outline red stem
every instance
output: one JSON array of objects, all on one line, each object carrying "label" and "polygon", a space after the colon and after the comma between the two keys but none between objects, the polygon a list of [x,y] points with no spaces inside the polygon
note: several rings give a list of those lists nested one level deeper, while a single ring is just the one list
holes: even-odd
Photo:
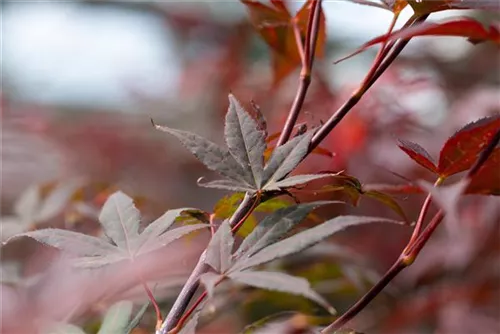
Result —
[{"label": "red stem", "polygon": [[287,142],[297,121],[300,110],[302,108],[311,80],[311,73],[314,55],[314,51],[316,46],[319,28],[319,23],[321,15],[321,0],[317,0],[313,2],[313,7],[310,11],[306,36],[305,47],[302,43],[300,37],[300,31],[298,39],[296,34],[297,47],[299,50],[304,49],[304,57],[302,61],[303,66],[301,71],[299,87],[280,136],[277,142],[276,147],[280,146]]},{"label": "red stem", "polygon": [[[432,201],[432,195],[433,194],[429,193],[426,198],[422,206],[418,219],[407,247],[411,247],[420,234],[425,220],[425,217]],[[438,178],[434,185],[434,187],[436,187],[440,185],[444,180],[444,178],[439,177],[441,178]]]},{"label": "red stem", "polygon": [[[413,264],[423,248],[446,215],[443,210],[439,210],[429,224],[413,243],[407,245],[400,255],[398,259],[377,283],[357,302],[345,313],[328,326],[321,331],[322,334],[331,333],[337,331],[366,307],[402,270]],[[466,180],[470,180],[482,167],[500,141],[500,129],[492,139],[480,155],[465,177]],[[422,207],[421,212],[424,211]]]},{"label": "red stem", "polygon": [[151,290],[143,278],[141,276],[141,283],[145,291],[155,310],[157,320],[156,325],[156,329],[159,329],[163,321],[163,320],[160,308]]}]

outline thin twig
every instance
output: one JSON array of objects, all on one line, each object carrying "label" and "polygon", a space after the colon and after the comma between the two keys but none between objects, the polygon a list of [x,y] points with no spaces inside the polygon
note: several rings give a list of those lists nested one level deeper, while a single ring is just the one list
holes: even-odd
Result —
[{"label": "thin twig", "polygon": [[240,221],[233,225],[231,231],[233,234],[237,232],[241,227],[246,220],[251,214],[259,204],[261,201],[261,193],[257,192],[254,198],[252,205],[248,210],[248,211],[244,216],[240,218]]},{"label": "thin twig", "polygon": [[313,63],[314,53],[316,46],[319,29],[319,24],[321,16],[321,0],[317,0],[312,3],[313,8],[310,10],[306,36],[305,47],[302,43],[300,39],[296,39],[298,44],[297,47],[299,50],[304,49],[304,58],[302,61],[302,65],[303,65],[300,76],[300,83],[295,98],[280,136],[277,142],[276,147],[280,146],[287,142],[297,121],[299,114],[304,102],[307,91],[311,81],[311,72]]},{"label": "thin twig", "polygon": [[[425,218],[429,208],[432,201],[432,195],[433,194],[429,193],[426,198],[423,204],[416,223],[411,237],[409,243],[408,241],[408,246],[411,246],[413,244],[420,234],[423,227],[423,224],[425,220]],[[434,187],[441,185],[444,180],[444,178],[439,177],[436,182],[435,181]]]},{"label": "thin twig", "polygon": [[[197,290],[199,286],[199,276],[207,271],[207,267],[205,261],[207,251],[205,250],[201,255],[196,265],[177,298],[161,327],[157,332],[159,334],[165,334],[176,326]],[[254,196],[246,194],[238,208],[230,219],[230,226],[233,227],[238,224],[241,220],[251,212],[252,207],[255,207]]]},{"label": "thin twig", "polygon": [[[332,333],[338,330],[365,308],[401,271],[413,264],[415,260],[436,229],[445,217],[445,211],[439,210],[425,229],[412,244],[405,247],[398,259],[375,285],[357,302],[346,312],[332,323],[321,331],[322,334]],[[465,177],[466,180],[470,180],[480,169],[491,155],[493,151],[500,141],[500,131],[498,131],[480,155]]]},{"label": "thin twig", "polygon": [[[199,286],[199,276],[206,271],[205,259],[206,255],[206,249],[200,257],[198,262],[177,298],[168,315],[157,334],[165,334],[176,326],[183,314]],[[310,81],[310,75],[302,77],[299,86],[295,99],[279,140],[277,146],[286,142],[290,136],[305,98]],[[252,196],[246,194],[244,199],[230,220],[231,227],[233,227],[255,207],[255,202],[251,200]],[[324,125],[320,130],[320,135],[316,134],[313,138],[309,152],[312,152],[312,147],[316,147],[327,134],[334,129],[343,116],[332,124],[329,124],[326,129]],[[312,15],[308,24],[308,28],[313,29],[312,20],[319,21],[321,14],[321,0],[317,0],[313,3],[319,8],[311,11]],[[371,86],[390,64],[394,60],[386,63],[387,59],[391,59],[391,53],[373,76],[375,77],[367,84]],[[346,103],[348,106],[344,112],[346,113],[359,101],[359,97],[357,100],[351,99]],[[310,43],[309,46],[315,48],[317,37],[317,33]],[[400,47],[400,51],[395,53],[394,59],[404,47],[405,44]],[[341,110],[331,117],[334,118]],[[399,49],[396,45],[395,50]]]},{"label": "thin twig", "polygon": [[[316,133],[313,137],[310,144],[309,151],[314,150],[320,143],[340,122],[347,114],[360,100],[368,90],[393,62],[405,47],[409,41],[409,39],[396,42],[396,43],[387,45],[386,49],[390,45],[394,45],[392,50],[393,51],[387,54],[385,59],[375,71],[371,78],[364,80],[366,86],[362,86],[354,92],[351,96],[330,118]],[[424,15],[416,18],[413,17],[409,19],[410,25],[407,21],[407,26],[413,26],[425,20],[429,15]]]},{"label": "thin twig", "polygon": [[141,283],[149,299],[155,310],[157,320],[156,325],[156,329],[160,328],[161,324],[162,324],[163,320],[160,308],[151,290],[147,284],[146,281],[141,278]]},{"label": "thin twig", "polygon": [[[393,45],[394,44],[388,44],[388,39],[383,41],[383,42],[368,73],[367,74],[361,85],[361,89],[367,89],[367,85],[375,73],[377,71],[388,52]],[[399,16],[399,13],[395,13],[392,20],[387,32],[387,38],[389,37],[393,30]],[[387,47],[387,52],[385,51]]]}]

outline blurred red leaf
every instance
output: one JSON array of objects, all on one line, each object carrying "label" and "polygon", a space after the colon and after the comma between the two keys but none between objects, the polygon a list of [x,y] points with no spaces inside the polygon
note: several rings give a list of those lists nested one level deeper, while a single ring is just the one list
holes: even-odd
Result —
[{"label": "blurred red leaf", "polygon": [[364,186],[365,191],[373,191],[373,190],[382,192],[390,194],[419,194],[424,193],[420,186],[412,184],[393,185],[389,184],[369,184]]},{"label": "blurred red leaf", "polygon": [[468,18],[462,18],[440,23],[433,23],[427,22],[407,28],[396,31],[389,35],[385,34],[377,37],[367,42],[351,54],[336,61],[335,63],[345,60],[362,52],[374,45],[384,42],[388,40],[407,39],[420,36],[447,36],[464,37],[476,43],[486,41],[490,41],[500,45],[500,31],[498,25],[490,25],[487,30],[479,21]]},{"label": "blurred red leaf", "polygon": [[500,130],[500,115],[486,117],[465,126],[448,139],[441,150],[438,166],[438,172],[443,177],[447,177],[454,174],[459,173],[468,169],[473,165],[477,158],[477,156],[489,142],[496,132]]},{"label": "blurred red leaf", "polygon": [[374,190],[364,191],[364,195],[371,198],[376,200],[382,203],[388,207],[395,212],[407,222],[409,221],[404,211],[394,198],[387,194]]},{"label": "blurred red leaf", "polygon": [[[252,24],[272,50],[272,61],[274,73],[274,77],[273,84],[276,85],[298,66],[301,64],[301,58],[298,50],[294,33],[294,24],[297,24],[303,41],[306,34],[308,19],[312,4],[312,0],[307,1],[295,16],[296,17],[292,17],[283,0],[275,0],[271,1],[272,7],[254,0],[241,0],[241,2],[247,6]],[[325,18],[322,12],[316,50],[316,55],[319,57],[323,56],[325,40]]]},{"label": "blurred red leaf", "polygon": [[327,193],[341,191],[348,196],[353,206],[357,206],[362,195],[378,201],[392,210],[407,222],[408,222],[408,218],[401,207],[392,196],[377,190],[365,188],[356,177],[345,174],[336,175],[334,179],[334,184],[326,185],[319,191],[316,193]]},{"label": "blurred red leaf", "polygon": [[422,166],[427,169],[434,173],[438,173],[437,168],[435,164],[429,154],[424,148],[417,144],[412,142],[403,140],[399,140],[399,148],[405,152],[409,157]]},{"label": "blurred red leaf", "polygon": [[386,3],[392,0],[384,1],[381,3],[377,2],[368,0],[347,0],[350,2],[357,4],[369,6],[383,9],[390,10],[390,6]]},{"label": "blurred red leaf", "polygon": [[486,162],[472,179],[469,184],[466,190],[466,194],[500,195],[500,147],[497,147]]},{"label": "blurred red leaf", "polygon": [[420,14],[428,14],[434,12],[445,10],[454,9],[473,9],[496,10],[500,10],[500,3],[496,0],[407,0],[407,1],[413,9],[415,13]]}]

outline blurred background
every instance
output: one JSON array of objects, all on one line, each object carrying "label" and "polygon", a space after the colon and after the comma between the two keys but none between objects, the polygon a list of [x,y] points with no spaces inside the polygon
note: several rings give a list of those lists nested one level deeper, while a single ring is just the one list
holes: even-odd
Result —
[{"label": "blurred background", "polygon": [[[149,120],[197,133],[223,144],[221,133],[230,91],[247,107],[255,100],[266,117],[271,134],[280,130],[295,95],[300,68],[276,83],[273,78],[270,50],[251,26],[245,6],[237,1],[204,1],[193,2],[35,1],[6,1],[1,4],[2,50],[1,129],[1,210],[3,218],[16,216],[16,200],[29,188],[35,187],[43,197],[60,188],[59,199],[90,203],[96,210],[107,195],[117,188],[136,198],[146,217],[156,217],[169,208],[197,207],[208,212],[225,193],[197,187],[198,177],[214,177],[173,138],[154,130]],[[469,121],[500,112],[500,66],[497,47],[488,43],[474,45],[461,38],[416,38],[333,133],[321,145],[330,155],[313,155],[299,167],[299,172],[336,171],[345,170],[365,184],[407,184],[405,179],[434,181],[428,172],[415,164],[397,146],[397,137],[420,143],[435,158],[444,140]],[[353,324],[368,332],[399,333],[497,333],[499,329],[499,267],[491,262],[499,254],[498,235],[500,208],[497,198],[472,199],[464,209],[468,222],[481,226],[464,236],[469,248],[454,257],[442,251],[424,252],[421,259]],[[365,75],[377,51],[376,47],[334,66],[334,61],[348,54],[369,39],[385,33],[392,17],[391,12],[338,0],[324,2],[327,41],[324,56],[315,62],[312,83],[299,121],[311,126],[320,125],[346,100]],[[377,226],[342,234],[335,242],[355,250],[363,263],[359,267],[337,259],[325,249],[316,256],[317,265],[287,261],[282,267],[311,279],[341,312],[397,257],[411,231]],[[287,305],[275,294],[254,294],[238,312],[227,310],[208,325],[206,332],[237,332],[242,326],[274,312],[296,308],[310,313],[312,307],[299,299],[287,299]],[[63,226],[89,232],[84,213],[56,210],[39,221],[41,226]],[[355,206],[320,213],[326,217],[341,213],[398,217],[390,208],[368,199]],[[20,279],[42,269],[25,266],[30,254],[17,248],[3,252],[3,263],[18,263]],[[410,219],[415,219],[422,203],[422,195],[394,195]],[[499,15],[464,11],[452,11],[430,15],[433,21],[449,17],[473,16],[487,23]],[[302,200],[317,199],[313,191],[324,185],[320,182],[295,194]],[[453,247],[445,234],[440,236],[428,247]],[[341,192],[324,192],[320,198],[345,198]],[[33,227],[33,221],[11,227],[16,232]],[[410,8],[403,10],[398,26],[411,16]],[[292,11],[300,8],[303,2],[288,2]],[[3,228],[3,239],[11,232]]]}]

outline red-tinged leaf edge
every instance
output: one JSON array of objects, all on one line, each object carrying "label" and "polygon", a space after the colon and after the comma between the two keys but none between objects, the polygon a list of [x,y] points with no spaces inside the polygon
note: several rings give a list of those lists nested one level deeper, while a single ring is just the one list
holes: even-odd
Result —
[{"label": "red-tinged leaf edge", "polygon": [[438,169],[429,153],[421,146],[415,143],[405,140],[399,139],[398,147],[404,152],[413,160],[423,167],[436,174],[438,173]]},{"label": "red-tinged leaf edge", "polygon": [[479,170],[476,175],[472,178],[466,189],[465,194],[491,195],[500,196],[500,147],[497,147],[490,156],[486,162]]},{"label": "red-tinged leaf edge", "polygon": [[500,114],[494,116],[486,117],[470,123],[464,126],[448,139],[441,149],[438,166],[438,173],[443,177],[447,177],[464,171],[472,167],[478,156],[491,139],[500,128]]},{"label": "red-tinged leaf edge", "polygon": [[490,41],[496,44],[500,44],[500,30],[498,24],[490,25],[487,30],[480,22],[470,18],[461,18],[439,23],[425,22],[411,27],[398,30],[389,35],[385,34],[377,37],[367,42],[352,53],[334,62],[336,64],[354,56],[364,51],[371,46],[388,41],[400,39],[409,39],[414,37],[429,36],[447,36],[462,37],[470,39],[476,42]]}]

